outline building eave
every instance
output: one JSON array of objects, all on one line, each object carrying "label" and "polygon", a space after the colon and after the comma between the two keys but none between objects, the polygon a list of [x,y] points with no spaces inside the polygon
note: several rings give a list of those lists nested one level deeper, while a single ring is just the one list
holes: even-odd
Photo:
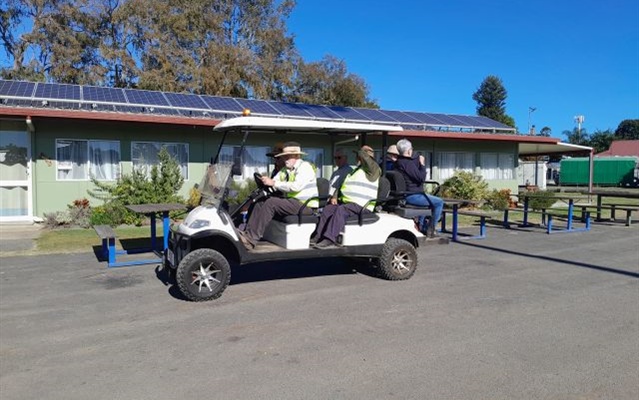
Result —
[{"label": "building eave", "polygon": [[5,115],[15,117],[23,116],[66,119],[75,119],[90,120],[109,121],[132,122],[162,124],[180,125],[214,127],[219,124],[222,120],[190,117],[183,117],[160,115],[152,115],[103,112],[96,111],[47,109],[8,107],[0,107],[0,116]]}]

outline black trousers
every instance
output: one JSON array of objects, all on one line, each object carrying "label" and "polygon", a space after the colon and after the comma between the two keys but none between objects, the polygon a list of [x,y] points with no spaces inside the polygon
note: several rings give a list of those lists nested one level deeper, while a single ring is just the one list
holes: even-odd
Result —
[{"label": "black trousers", "polygon": [[[348,203],[344,204],[334,205],[330,204],[325,206],[322,212],[316,231],[317,243],[324,239],[328,239],[336,244],[337,238],[344,229],[346,224],[346,219],[352,215],[358,215],[362,208],[361,206],[355,203]],[[364,213],[369,213],[371,212],[365,209]]]}]

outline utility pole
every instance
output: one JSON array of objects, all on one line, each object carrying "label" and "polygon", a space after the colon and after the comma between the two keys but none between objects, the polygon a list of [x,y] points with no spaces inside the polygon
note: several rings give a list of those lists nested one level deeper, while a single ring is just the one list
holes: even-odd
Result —
[{"label": "utility pole", "polygon": [[578,115],[574,117],[575,123],[576,121],[578,126],[577,135],[577,139],[578,143],[576,144],[580,144],[582,142],[581,133],[581,127],[584,121],[585,121],[585,117],[582,115]]}]

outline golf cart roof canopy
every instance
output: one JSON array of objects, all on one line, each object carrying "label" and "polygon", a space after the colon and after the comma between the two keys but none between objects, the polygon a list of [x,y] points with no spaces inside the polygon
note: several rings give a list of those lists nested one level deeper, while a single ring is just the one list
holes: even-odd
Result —
[{"label": "golf cart roof canopy", "polygon": [[397,132],[403,130],[401,126],[393,125],[342,122],[311,120],[284,118],[260,117],[250,117],[246,116],[229,119],[223,121],[213,128],[217,131],[223,131],[243,128],[253,130],[283,131],[302,132],[350,132],[355,133],[378,132]]}]

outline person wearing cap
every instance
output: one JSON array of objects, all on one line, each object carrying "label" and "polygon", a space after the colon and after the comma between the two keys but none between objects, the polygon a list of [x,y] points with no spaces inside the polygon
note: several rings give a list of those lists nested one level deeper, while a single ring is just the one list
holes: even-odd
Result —
[{"label": "person wearing cap", "polygon": [[397,142],[397,149],[400,154],[395,166],[395,170],[400,172],[404,177],[406,184],[406,191],[410,193],[406,198],[406,203],[412,205],[431,208],[432,212],[430,224],[424,216],[419,217],[419,230],[423,233],[431,237],[435,236],[435,226],[441,216],[444,204],[441,198],[431,195],[426,194],[423,187],[426,176],[425,158],[421,155],[414,157],[413,152],[412,143],[406,139],[402,139]]},{"label": "person wearing cap", "polygon": [[356,168],[346,176],[338,192],[331,197],[323,210],[315,232],[313,247],[320,248],[331,247],[337,245],[337,237],[343,232],[348,216],[357,215],[366,207],[365,212],[372,212],[375,204],[367,202],[376,198],[381,174],[381,170],[374,157],[374,150],[370,147],[365,145],[360,149],[356,151],[358,164]]},{"label": "person wearing cap", "polygon": [[398,150],[396,145],[390,145],[387,150],[386,153],[385,166],[386,164],[386,171],[389,171],[394,169],[396,161],[397,161],[399,154]]},{"label": "person wearing cap", "polygon": [[[275,179],[265,176],[261,178],[263,184],[283,193],[285,197],[269,197],[262,202],[256,203],[248,219],[245,231],[239,231],[240,239],[247,249],[253,249],[264,233],[268,224],[276,215],[282,217],[289,215],[297,215],[302,207],[304,202],[318,195],[315,171],[311,163],[300,158],[307,153],[302,152],[300,144],[295,142],[288,142],[283,144],[282,152],[274,155],[284,163],[284,169],[289,173],[286,180],[279,179],[280,173]],[[318,200],[311,200],[302,213],[311,214],[311,208],[318,208]]]},{"label": "person wearing cap", "polygon": [[335,164],[337,168],[332,174],[329,181],[330,181],[329,195],[333,195],[338,191],[347,175],[352,171],[352,167],[348,163],[348,157],[346,153],[343,148],[337,148],[334,154],[334,158]]}]

